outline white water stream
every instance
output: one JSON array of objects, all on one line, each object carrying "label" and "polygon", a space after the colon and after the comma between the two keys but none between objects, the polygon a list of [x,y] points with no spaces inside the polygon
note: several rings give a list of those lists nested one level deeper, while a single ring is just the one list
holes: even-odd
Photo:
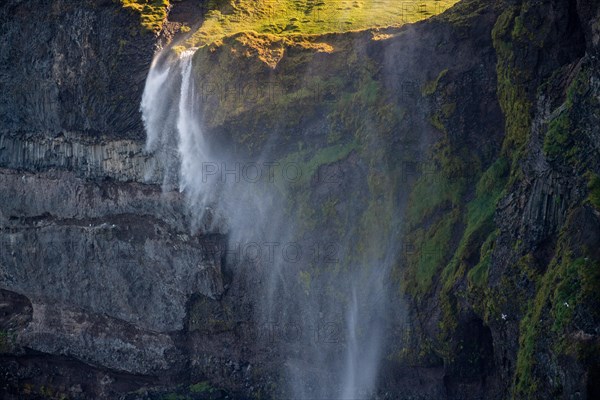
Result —
[{"label": "white water stream", "polygon": [[[282,205],[273,191],[256,184],[241,184],[232,179],[224,180],[222,174],[208,174],[209,169],[235,160],[235,154],[216,154],[202,128],[199,102],[201,98],[196,91],[192,50],[184,51],[178,58],[171,60],[157,57],[148,75],[141,105],[141,109],[147,134],[147,151],[153,155],[158,169],[163,171],[165,187],[176,186],[184,193],[194,219],[190,224],[193,231],[201,225],[207,208],[225,220],[232,246],[251,242],[260,243],[291,240],[297,221],[290,221],[282,209]],[[284,356],[288,370],[286,375],[289,396],[294,398],[361,399],[368,398],[375,387],[380,362],[383,332],[377,321],[383,302],[379,301],[384,294],[384,282],[389,266],[375,268],[379,273],[351,272],[362,269],[349,268],[347,276],[335,284],[335,289],[349,300],[345,310],[339,310],[317,298],[303,301],[303,295],[286,282],[290,263],[274,259],[267,269],[267,280],[261,287],[258,322],[296,318],[295,324],[302,323],[313,315],[339,316],[341,323],[326,328],[325,336],[342,339],[330,347],[302,345]],[[352,237],[340,245],[341,256],[352,243]]]}]

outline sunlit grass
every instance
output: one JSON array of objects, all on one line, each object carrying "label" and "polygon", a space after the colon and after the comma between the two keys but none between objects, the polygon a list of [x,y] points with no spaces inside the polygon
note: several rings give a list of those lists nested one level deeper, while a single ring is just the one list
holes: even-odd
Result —
[{"label": "sunlit grass", "polygon": [[224,37],[238,33],[252,31],[260,33],[280,35],[318,34],[341,32],[381,27],[399,26],[425,19],[442,12],[458,2],[458,0],[431,0],[427,1],[411,0],[232,0],[220,2],[220,5],[209,11],[203,24],[188,40],[188,45],[199,46],[212,43]]},{"label": "sunlit grass", "polygon": [[169,0],[119,0],[124,8],[134,10],[140,14],[141,24],[143,28],[149,31],[159,32],[167,16],[167,9],[169,5]]}]

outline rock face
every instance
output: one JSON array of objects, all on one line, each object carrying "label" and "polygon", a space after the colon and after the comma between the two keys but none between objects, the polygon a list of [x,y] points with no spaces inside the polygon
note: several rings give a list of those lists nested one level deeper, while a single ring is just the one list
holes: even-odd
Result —
[{"label": "rock face", "polygon": [[[187,319],[187,304],[192,295],[202,295],[214,300],[225,292],[220,248],[223,237],[219,232],[191,235],[181,194],[167,191],[148,183],[162,183],[161,177],[149,174],[151,157],[144,153],[144,134],[138,103],[158,38],[141,30],[138,15],[124,11],[118,3],[110,1],[90,1],[4,2],[0,10],[1,39],[0,86],[4,94],[0,106],[0,178],[2,185],[0,272],[6,318],[2,326],[3,397],[40,396],[40,387],[61,374],[74,377],[61,383],[62,393],[81,398],[114,398],[113,388],[133,376],[170,376],[180,372],[186,361],[172,333],[183,330]],[[126,386],[133,391],[139,386],[133,378]],[[44,394],[50,398],[58,388]]]},{"label": "rock face", "polygon": [[[424,212],[413,204],[412,210],[419,211],[416,224],[408,232],[422,249],[439,242],[439,237],[447,238],[451,243],[441,248],[439,260],[423,259],[423,253],[408,262],[406,278],[420,286],[412,292],[422,329],[418,335],[432,339],[435,354],[443,360],[448,398],[596,398],[598,390],[594,382],[598,369],[598,314],[592,309],[598,284],[598,204],[594,199],[595,176],[598,172],[597,133],[598,98],[596,92],[598,70],[593,28],[597,23],[598,8],[590,2],[517,1],[497,4],[499,13],[491,33],[497,60],[497,100],[503,111],[505,122],[501,145],[481,141],[481,129],[476,134],[480,139],[474,143],[469,136],[477,131],[460,123],[466,114],[460,111],[448,117],[442,108],[456,97],[455,79],[440,78],[433,98],[441,112],[439,126],[448,133],[451,142],[436,153],[446,161],[437,174],[442,183],[447,177],[468,183],[446,187],[460,197],[461,201],[438,199],[435,207]],[[418,269],[428,265],[435,271],[430,281],[419,281]],[[477,155],[463,153],[466,142]],[[453,226],[451,233],[444,233],[445,223]],[[483,175],[472,171],[482,165]],[[469,171],[459,166],[466,160]],[[465,217],[456,219],[456,209]]]},{"label": "rock face", "polygon": [[13,0],[3,3],[0,18],[2,29],[2,46],[0,74],[4,95],[0,107],[0,117],[2,121],[2,134],[18,134],[21,139],[28,135],[53,137],[70,132],[85,133],[90,139],[102,135],[120,138],[143,137],[143,129],[138,113],[139,103],[131,100],[141,97],[143,84],[153,51],[154,38],[137,28],[137,15],[120,11],[120,6],[111,0],[97,1],[43,1],[35,3]]},{"label": "rock face", "polygon": [[[596,1],[527,0],[490,2],[465,0],[445,14],[411,26],[380,31],[327,35],[309,40],[333,46],[333,53],[316,53],[314,44],[288,47],[275,70],[245,51],[254,38],[251,34],[227,38],[222,45],[197,51],[194,60],[200,89],[206,80],[220,84],[203,93],[206,132],[242,157],[268,150],[279,158],[319,154],[302,165],[312,172],[304,184],[308,194],[291,203],[326,243],[338,241],[356,212],[362,216],[358,230],[373,241],[357,241],[357,248],[379,253],[391,232],[372,222],[372,213],[402,218],[401,239],[389,292],[385,352],[376,397],[394,399],[597,398],[600,372],[598,296],[600,268],[600,67],[600,11]],[[190,24],[202,13],[194,1],[174,2],[162,34],[143,33],[137,16],[113,1],[9,0],[0,5],[0,185],[0,390],[5,398],[158,398],[171,392],[196,398],[218,397],[226,392],[198,390],[207,381],[237,397],[266,398],[281,395],[283,352],[301,352],[299,343],[268,341],[281,333],[258,325],[254,318],[260,295],[260,276],[243,267],[226,246],[228,230],[207,221],[193,234],[183,195],[165,186],[151,154],[146,153],[139,106],[145,78],[156,47],[170,41],[180,21]],[[271,102],[243,92],[248,80],[258,87],[284,95]],[[308,295],[327,291],[308,276],[303,282]],[[338,177],[332,184],[321,177]]]},{"label": "rock face", "polygon": [[[3,185],[12,196],[22,199],[22,204],[7,207],[2,211],[7,232],[3,235],[2,274],[12,289],[29,295],[31,299],[60,303],[72,303],[97,313],[105,313],[151,330],[163,332],[182,329],[187,298],[197,292],[212,298],[218,298],[223,292],[221,261],[216,250],[218,235],[196,238],[186,233],[181,211],[173,203],[182,203],[176,196],[162,196],[158,190],[132,184],[105,183],[100,187],[87,184],[67,173],[26,174],[7,171],[2,175]],[[32,186],[45,196],[32,196]],[[4,198],[5,205],[10,202],[10,198]],[[65,195],[73,201],[64,201]]]},{"label": "rock face", "polygon": [[99,143],[87,140],[87,136],[75,135],[62,136],[57,138],[41,137],[32,137],[27,139],[6,135],[0,138],[2,165],[12,169],[35,171],[42,171],[54,168],[72,170],[81,177],[88,178],[103,176],[120,181],[152,182],[160,183],[160,176],[153,176],[149,157],[145,155],[142,143],[132,140],[106,140]]}]

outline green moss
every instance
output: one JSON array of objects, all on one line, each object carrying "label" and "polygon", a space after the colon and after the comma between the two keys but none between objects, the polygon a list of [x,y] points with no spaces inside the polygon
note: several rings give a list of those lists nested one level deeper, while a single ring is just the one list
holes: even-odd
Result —
[{"label": "green moss", "polygon": [[520,325],[521,337],[519,341],[519,350],[515,370],[515,380],[514,385],[513,398],[530,398],[532,394],[536,392],[539,385],[539,380],[533,376],[535,344],[538,334],[535,323],[531,323],[530,318],[524,318]]},{"label": "green moss", "polygon": [[415,227],[422,221],[426,219],[435,212],[442,208],[446,208],[458,203],[463,189],[462,185],[459,182],[448,179],[444,176],[431,174],[424,174],[416,183],[409,197],[409,205],[407,209],[406,223],[410,227]]},{"label": "green moss", "polygon": [[518,157],[529,136],[531,125],[531,102],[526,93],[526,88],[524,82],[528,81],[526,72],[519,70],[515,64],[515,39],[512,34],[517,16],[518,8],[510,7],[500,15],[492,31],[492,37],[498,60],[497,65],[498,97],[500,105],[506,118],[506,133],[503,148],[504,154]]},{"label": "green moss", "polygon": [[535,38],[532,32],[528,30],[525,26],[524,21],[524,16],[520,15],[514,19],[514,26],[512,32],[512,36],[513,40],[516,40],[524,38],[528,39],[529,41],[533,41]]},{"label": "green moss", "polygon": [[211,393],[215,390],[210,384],[208,381],[203,381],[198,383],[190,385],[188,390],[192,393]]},{"label": "green moss", "polygon": [[[475,189],[475,197],[464,209],[462,204],[469,187],[478,175],[478,170],[468,163],[468,157],[459,156],[460,151],[453,150],[446,141],[442,141],[435,148],[434,158],[436,167],[435,174],[423,174],[415,185],[409,199],[406,221],[417,252],[413,257],[409,257],[409,266],[406,279],[408,291],[418,297],[430,290],[435,275],[439,275],[443,286],[444,312],[450,313],[455,311],[453,304],[452,286],[461,275],[467,272],[467,266],[462,262],[480,249],[481,245],[494,229],[493,218],[497,203],[503,193],[508,169],[508,162],[502,158],[493,163],[481,177]],[[444,314],[443,330],[452,328],[455,324],[455,318],[449,314]],[[482,263],[476,276],[480,277],[487,264]],[[454,238],[458,232],[461,236],[458,242]]]},{"label": "green moss", "polygon": [[505,185],[508,169],[506,159],[500,158],[482,175],[476,189],[476,197],[467,205],[466,226],[464,236],[468,238],[475,232],[479,230],[484,226],[489,226],[492,222],[492,218],[495,211],[497,203],[501,196]]},{"label": "green moss", "polygon": [[589,107],[591,104],[579,104],[590,100],[580,98],[589,90],[589,71],[582,69],[575,77],[567,89],[566,101],[559,107],[559,111],[555,117],[549,121],[546,135],[544,138],[544,151],[549,158],[556,160],[563,160],[568,162],[575,167],[580,163],[580,158],[578,154],[580,150],[582,136],[578,130],[573,128],[572,120],[578,118],[579,109],[583,107]]},{"label": "green moss", "polygon": [[133,10],[140,14],[141,24],[144,30],[151,32],[159,32],[162,28],[163,24],[167,17],[168,9],[170,6],[169,0],[119,0],[123,8]]},{"label": "green moss", "polygon": [[439,344],[437,350],[440,355],[444,358],[445,363],[453,363],[454,355],[451,349],[452,347],[451,335],[456,329],[458,325],[457,317],[458,313],[457,297],[456,295],[450,286],[444,286],[441,291],[439,297],[439,305],[441,313],[438,329],[439,328],[438,338]]},{"label": "green moss", "polygon": [[498,67],[498,90],[501,107],[506,117],[506,134],[503,146],[503,150],[506,155],[519,152],[526,143],[529,136],[531,125],[531,103],[527,97],[524,88],[515,84],[511,80],[511,72],[510,68],[504,67]]},{"label": "green moss", "polygon": [[[535,260],[531,254],[527,254],[519,259],[516,263],[508,265],[507,269],[501,277],[498,284],[490,286],[487,281],[487,273],[483,271],[483,276],[478,283],[475,274],[488,259],[485,255],[491,255],[499,231],[495,229],[481,247],[480,262],[468,273],[469,284],[468,297],[474,309],[486,323],[503,323],[502,315],[506,313],[513,317],[523,314],[527,309],[529,299],[525,293],[519,289],[525,282],[530,282],[536,279],[538,273],[535,269]],[[517,308],[512,307],[516,304]]]},{"label": "green moss", "polygon": [[[454,149],[445,138],[434,150],[434,157],[437,173],[424,175],[417,182],[410,196],[406,221],[410,229],[409,236],[416,240],[415,257],[409,257],[406,279],[406,289],[418,299],[430,290],[437,276],[440,282],[439,303],[441,313],[436,351],[447,361],[451,361],[453,354],[451,339],[458,323],[459,297],[469,296],[478,300],[481,305],[478,309],[486,320],[496,314],[500,306],[494,299],[495,294],[486,286],[492,253],[498,233],[494,220],[497,204],[504,194],[510,177],[518,175],[516,160],[520,157],[529,136],[531,124],[531,105],[525,85],[527,74],[516,68],[513,46],[513,31],[518,9],[512,8],[502,14],[494,27],[493,38],[498,57],[497,71],[499,100],[506,117],[506,134],[501,155],[482,174],[476,166],[482,162],[460,149]],[[452,102],[445,102],[431,119],[432,124],[442,132],[448,131],[443,121],[455,114],[456,104]],[[439,86],[447,72],[442,71],[437,79],[427,83],[422,91],[423,95],[430,96],[439,91]],[[466,278],[469,284],[467,290],[457,290],[457,283]],[[429,247],[437,249],[431,255],[423,257],[419,252]],[[524,27],[517,27],[515,35],[520,36]]]},{"label": "green moss", "polygon": [[439,113],[436,113],[431,117],[430,122],[435,128],[441,132],[447,133],[446,128],[443,122]]},{"label": "green moss", "polygon": [[566,326],[571,320],[573,314],[573,310],[576,306],[577,295],[581,290],[581,283],[579,273],[586,260],[578,259],[567,263],[561,272],[560,282],[556,287],[554,291],[554,299],[552,307],[552,315],[554,319],[552,329],[556,332],[562,333]]},{"label": "green moss", "polygon": [[567,112],[563,112],[559,114],[560,115],[549,122],[548,131],[544,139],[544,152],[549,156],[556,157],[563,153],[568,146],[570,138],[571,122]]},{"label": "green moss", "polygon": [[[366,209],[361,216],[359,228],[360,238],[356,244],[356,251],[354,257],[354,261],[360,264],[366,265],[381,261],[383,262],[389,247],[389,238],[393,227],[394,215],[396,208],[395,198],[394,196],[397,190],[397,183],[392,179],[384,175],[375,167],[370,172],[368,177],[369,197],[369,202]],[[394,171],[390,171],[390,176],[398,176]]]},{"label": "green moss", "polygon": [[442,270],[446,262],[452,241],[454,228],[459,219],[458,208],[444,215],[438,222],[427,229],[422,229],[418,230],[413,233],[413,244],[415,252],[409,256],[409,260],[414,269],[414,278],[409,280],[412,281],[417,285],[408,288],[411,293],[417,296],[427,293],[433,282],[434,276]]},{"label": "green moss", "polygon": [[[432,201],[437,196],[425,195],[424,189],[439,190],[439,185],[429,183],[424,179],[415,186],[415,190],[411,195],[426,201],[417,207],[409,203],[409,220],[417,226],[432,217],[436,209],[442,210],[440,200],[448,206],[454,204],[452,211],[446,211],[437,223],[433,223],[427,228],[420,228],[409,235],[417,240],[417,250],[426,249],[430,246],[437,250],[428,257],[423,257],[419,252],[419,262],[408,262],[414,273],[408,273],[408,287],[415,284],[415,289],[408,291],[418,297],[429,290],[436,273],[441,283],[439,302],[441,316],[439,326],[438,353],[449,362],[452,357],[451,342],[452,332],[457,326],[458,305],[456,297],[464,295],[455,292],[455,284],[466,275],[472,287],[478,287],[479,296],[483,296],[494,243],[497,235],[497,231],[493,219],[498,201],[503,196],[509,172],[509,161],[502,157],[498,159],[480,176],[474,189],[474,198],[465,206],[461,206],[469,187],[478,173],[476,169],[465,163],[466,159],[458,157],[446,145],[437,149],[437,157],[442,167],[441,176],[449,175],[455,177],[452,181],[455,186],[454,200],[450,200],[447,191],[442,191],[443,195]],[[470,264],[475,257],[479,260],[476,265]],[[452,239],[458,232],[460,240],[456,241]]]},{"label": "green moss", "polygon": [[289,154],[284,158],[279,161],[280,165],[292,165],[296,167],[299,174],[289,173],[292,175],[298,175],[294,182],[295,187],[305,187],[315,175],[320,167],[339,161],[345,158],[354,150],[358,148],[357,140],[344,144],[338,144],[322,148],[315,151],[305,149]]},{"label": "green moss", "polygon": [[497,197],[506,184],[506,178],[510,168],[507,158],[500,157],[490,165],[490,166],[482,175],[477,184],[476,191],[476,195],[479,197],[485,196],[489,193],[494,193],[493,197]]},{"label": "green moss", "polygon": [[[348,218],[359,219],[361,227],[359,238],[353,251],[355,260],[368,258],[372,254],[374,258],[383,257],[386,240],[384,225],[380,223],[381,219],[393,213],[393,183],[379,170],[386,157],[386,149],[378,143],[380,136],[391,135],[399,124],[397,112],[382,95],[381,85],[363,69],[356,68],[360,72],[350,88],[337,85],[337,101],[326,107],[327,122],[332,129],[327,139],[328,144],[320,148],[303,143],[296,146],[299,150],[287,154],[280,160],[280,164],[295,163],[302,172],[302,178],[293,184],[289,196],[290,212],[297,213],[303,225],[302,230],[311,230],[324,221],[340,235],[343,235]],[[309,188],[321,167],[346,159],[352,151],[356,151],[361,158],[368,166],[369,204],[362,215],[339,215],[336,210],[337,198],[320,199],[320,204],[312,204]],[[329,144],[334,137],[337,144]],[[325,111],[321,109],[315,112]]]},{"label": "green moss", "polygon": [[449,118],[453,115],[456,110],[456,103],[445,103],[447,104],[443,104],[441,108],[442,113],[445,118]]},{"label": "green moss", "polygon": [[478,287],[483,288],[487,285],[489,268],[491,263],[491,255],[493,251],[496,238],[498,234],[498,230],[494,230],[488,237],[481,247],[479,263],[468,272],[467,277],[470,284]]},{"label": "green moss", "polygon": [[[493,224],[493,216],[498,202],[503,193],[506,183],[506,179],[508,172],[508,163],[505,158],[500,158],[489,167],[482,175],[477,185],[475,198],[467,205],[466,226],[463,237],[467,240],[476,232],[483,229],[488,233],[492,230],[490,228]],[[461,248],[459,245],[459,254]]]},{"label": "green moss", "polygon": [[424,86],[421,91],[423,96],[429,96],[435,93],[438,87],[440,80],[447,74],[449,70],[447,69],[443,69],[434,80],[427,82]]},{"label": "green moss", "polygon": [[[422,174],[410,194],[406,217],[406,222],[411,231],[409,235],[413,240],[416,252],[414,256],[409,258],[409,267],[407,275],[407,289],[418,298],[430,289],[435,276],[441,272],[440,278],[445,288],[444,297],[447,301],[444,309],[450,313],[455,308],[451,305],[453,297],[450,292],[459,269],[464,272],[461,260],[467,257],[467,253],[475,251],[493,228],[492,219],[496,203],[504,186],[503,179],[507,168],[506,161],[500,160],[490,167],[479,186],[476,198],[463,209],[464,197],[478,172],[459,151],[452,149],[446,140],[442,140],[434,149],[434,173]],[[453,247],[458,242],[454,239],[458,228],[465,226],[457,249]],[[454,326],[453,318],[448,314],[443,325],[445,329]]]},{"label": "green moss", "polygon": [[598,210],[600,210],[600,177],[597,175],[589,172],[588,177],[588,188],[589,192],[588,199],[591,205],[595,207]]},{"label": "green moss", "polygon": [[490,240],[490,236],[495,230],[493,219],[497,203],[502,196],[505,188],[508,171],[508,162],[503,157],[494,162],[482,175],[476,187],[475,197],[466,205],[465,226],[462,235],[451,261],[443,270],[442,279],[446,291],[450,291],[455,282],[468,272],[471,266],[466,262],[479,254],[479,260],[476,271],[471,274],[479,279],[483,279],[489,261],[482,260],[482,256],[490,256],[490,250],[482,250],[484,243]]},{"label": "green moss", "polygon": [[[600,265],[586,257],[573,259],[570,251],[566,250],[567,246],[563,236],[557,248],[557,253],[543,276],[539,276],[534,272],[530,273],[537,283],[535,296],[527,308],[527,312],[520,325],[519,350],[517,356],[517,363],[515,371],[515,379],[514,398],[532,398],[541,383],[536,373],[536,366],[539,361],[536,357],[544,341],[539,340],[542,335],[550,336],[550,342],[554,344],[548,349],[554,358],[564,352],[570,341],[568,337],[570,331],[577,328],[573,327],[573,318],[576,313],[587,315],[590,309],[582,308],[591,306],[591,313],[596,314],[586,317],[593,320],[598,318],[597,303],[597,293],[600,288]],[[559,388],[561,382],[554,382],[555,386]]]},{"label": "green moss", "polygon": [[[435,163],[435,170],[422,175],[416,183],[409,197],[409,203],[406,214],[406,222],[409,227],[414,227],[428,218],[437,211],[445,208],[458,206],[464,193],[466,183],[466,179],[460,174],[453,174],[454,168],[451,162],[444,163],[438,159]],[[431,170],[434,165],[430,165],[425,167]]]}]

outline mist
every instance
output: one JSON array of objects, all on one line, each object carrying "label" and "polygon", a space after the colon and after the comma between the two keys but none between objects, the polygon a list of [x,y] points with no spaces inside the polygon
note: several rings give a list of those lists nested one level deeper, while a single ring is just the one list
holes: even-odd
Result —
[{"label": "mist", "polygon": [[[185,196],[191,217],[190,228],[192,235],[217,229],[228,235],[228,249],[223,249],[225,254],[238,253],[228,261],[234,264],[234,273],[252,280],[259,294],[253,321],[258,327],[275,327],[268,335],[263,330],[258,338],[262,346],[275,346],[286,362],[284,377],[287,395],[294,398],[352,399],[369,397],[375,390],[384,342],[386,291],[389,274],[397,249],[393,235],[383,246],[383,255],[367,251],[357,258],[354,247],[359,240],[361,210],[349,210],[355,217],[334,242],[328,242],[315,231],[301,231],[302,215],[291,208],[290,197],[295,195],[293,184],[297,176],[308,173],[301,165],[280,160],[266,148],[255,158],[241,158],[235,151],[213,143],[203,127],[202,99],[194,72],[194,48],[177,55],[158,53],[148,75],[141,107],[147,135],[146,148],[156,162],[149,174],[164,170],[164,186],[168,191],[173,183]],[[324,271],[320,276],[310,276],[301,271],[309,267]],[[298,283],[301,275],[311,282]],[[268,134],[275,137],[283,132],[273,131]],[[172,172],[176,169],[178,173],[176,181]],[[306,292],[309,284],[311,288],[309,297]],[[391,221],[381,221],[382,227]]]}]

